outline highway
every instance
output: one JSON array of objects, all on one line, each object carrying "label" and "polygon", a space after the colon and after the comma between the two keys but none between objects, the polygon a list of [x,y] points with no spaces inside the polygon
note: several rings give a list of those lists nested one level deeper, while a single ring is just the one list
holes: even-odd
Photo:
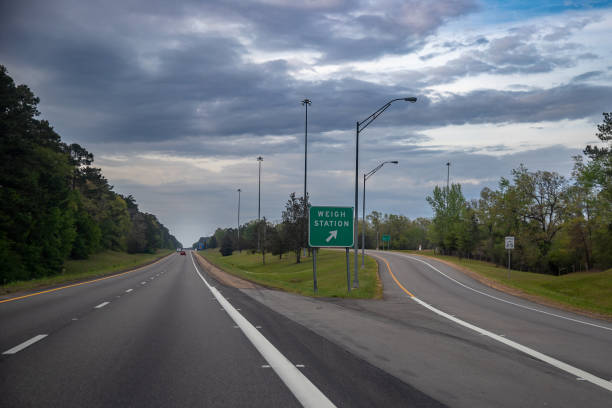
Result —
[{"label": "highway", "polygon": [[612,324],[533,303],[501,292],[481,284],[457,270],[442,263],[428,258],[391,252],[366,251],[378,259],[380,275],[384,286],[384,301],[341,299],[313,300],[275,291],[243,289],[243,292],[330,340],[341,345],[352,353],[400,379],[442,403],[454,407],[538,407],[543,406],[566,407],[611,407],[612,401]]},{"label": "highway", "polygon": [[364,406],[411,406],[436,407],[444,406],[433,398],[349,352],[336,344],[259,303],[242,291],[220,285],[194,264],[191,253],[186,256],[174,254],[151,265],[134,271],[30,296],[0,299],[0,385],[3,407],[57,406],[66,407],[187,407],[192,406],[221,407]]}]

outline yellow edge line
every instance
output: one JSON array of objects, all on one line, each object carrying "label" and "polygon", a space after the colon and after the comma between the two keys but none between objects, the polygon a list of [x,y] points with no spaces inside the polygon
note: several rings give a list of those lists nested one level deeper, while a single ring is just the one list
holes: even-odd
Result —
[{"label": "yellow edge line", "polygon": [[412,298],[416,297],[401,284],[393,273],[387,260],[386,259],[376,255],[371,255],[385,262],[386,265],[389,273],[397,285],[407,294]]},{"label": "yellow edge line", "polygon": [[33,293],[30,294],[3,300],[0,300],[0,304],[26,298],[56,291],[64,289],[78,286],[117,277],[146,268],[147,267],[156,264],[170,255],[167,255],[150,264],[131,270],[121,273],[92,280],[69,285],[56,288]]}]

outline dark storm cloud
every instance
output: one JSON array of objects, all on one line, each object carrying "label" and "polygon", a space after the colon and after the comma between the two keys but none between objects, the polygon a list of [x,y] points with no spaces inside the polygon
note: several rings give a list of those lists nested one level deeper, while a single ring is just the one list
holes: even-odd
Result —
[{"label": "dark storm cloud", "polygon": [[[474,9],[473,1],[444,1],[435,3],[387,1],[382,15],[364,5],[360,13],[349,13],[356,4],[344,2],[320,2],[308,9],[253,2],[246,8],[228,2],[212,3],[183,2],[179,7],[171,7],[162,2],[147,3],[146,10],[135,2],[106,7],[103,3],[70,1],[62,6],[48,2],[20,3],[8,12],[0,31],[2,56],[9,68],[28,66],[45,73],[33,90],[42,98],[41,108],[54,112],[53,123],[67,139],[87,141],[162,143],[169,140],[226,139],[238,136],[292,135],[300,132],[296,123],[303,111],[298,102],[306,96],[314,101],[312,131],[316,133],[349,129],[392,96],[418,96],[420,100],[415,107],[390,109],[385,115],[390,126],[405,124],[405,112],[408,108],[412,123],[424,126],[438,126],[449,123],[520,122],[536,120],[556,120],[589,116],[600,110],[596,103],[609,102],[608,88],[576,85],[522,92],[484,90],[462,95],[447,95],[432,103],[419,88],[485,73],[543,72],[574,63],[571,58],[544,56],[531,42],[535,29],[512,30],[508,35],[490,40],[483,37],[444,45],[453,48],[477,47],[441,67],[415,74],[417,87],[408,88],[376,84],[349,78],[313,82],[299,81],[288,75],[288,62],[280,60],[260,64],[244,60],[245,46],[231,34],[225,35],[217,31],[185,34],[187,17],[224,18],[239,25],[255,43],[269,49],[313,49],[323,54],[323,59],[368,58],[376,54],[369,46],[389,54],[418,44],[421,34],[432,32],[447,19]],[[295,142],[286,141],[275,146],[279,149]],[[228,143],[216,143],[221,151]]]},{"label": "dark storm cloud", "polygon": [[548,89],[540,89],[524,91],[477,90],[463,94],[458,94],[447,96],[435,103],[428,100],[423,100],[414,108],[418,111],[414,120],[420,125],[430,126],[434,123],[442,124],[515,123],[549,121],[588,118],[598,115],[603,106],[610,106],[612,102],[612,87],[573,83]]},{"label": "dark storm cloud", "polygon": [[[338,1],[320,2],[319,6],[306,10],[293,1],[279,2],[269,5],[261,4],[247,8],[238,7],[233,10],[240,18],[251,22],[255,40],[261,49],[274,50],[292,48],[317,50],[323,54],[321,61],[328,62],[375,58],[384,54],[405,53],[415,49],[423,44],[423,38],[432,33],[449,19],[475,11],[477,6],[474,0],[441,0],[434,2],[424,2],[416,0],[383,0],[373,3],[366,1]],[[286,3],[284,7],[279,7],[277,3]]]},{"label": "dark storm cloud", "polygon": [[590,71],[579,75],[578,75],[572,78],[571,82],[578,82],[585,81],[590,79],[599,77],[605,73],[602,71]]}]

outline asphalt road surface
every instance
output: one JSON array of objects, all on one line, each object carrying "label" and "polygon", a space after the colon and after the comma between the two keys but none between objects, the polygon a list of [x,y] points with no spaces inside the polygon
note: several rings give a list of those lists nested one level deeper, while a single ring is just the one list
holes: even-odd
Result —
[{"label": "asphalt road surface", "polygon": [[322,406],[372,407],[413,406],[436,407],[444,404],[349,352],[336,344],[272,310],[236,289],[224,287],[196,268],[188,251],[187,256],[175,254],[147,267],[108,278],[18,299],[0,299],[0,386],[2,407],[191,407],[260,407]]},{"label": "asphalt road surface", "polygon": [[381,277],[384,285],[384,301],[340,299],[314,300],[276,291],[247,289],[243,292],[292,319],[423,392],[440,402],[453,407],[612,407],[612,324],[533,303],[498,291],[483,285],[451,267],[428,258],[389,252],[367,251],[379,259]]}]

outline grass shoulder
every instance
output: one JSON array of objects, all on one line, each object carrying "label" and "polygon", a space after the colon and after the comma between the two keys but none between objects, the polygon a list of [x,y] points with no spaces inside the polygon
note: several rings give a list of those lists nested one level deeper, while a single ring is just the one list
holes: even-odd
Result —
[{"label": "grass shoulder", "polygon": [[82,260],[67,260],[64,265],[64,272],[58,275],[40,278],[27,281],[16,281],[0,287],[0,294],[7,294],[43,288],[107,275],[141,266],[152,262],[174,251],[162,249],[153,254],[146,253],[130,254],[125,252],[109,251],[105,251],[91,255],[88,259]]},{"label": "grass shoulder", "polygon": [[559,276],[511,270],[508,278],[508,269],[488,262],[452,256],[434,255],[432,251],[397,251],[422,255],[438,259],[468,270],[486,279],[484,283],[489,280],[502,285],[496,287],[502,290],[506,287],[517,289],[521,292],[535,297],[533,300],[566,308],[570,310],[594,314],[601,317],[612,318],[612,269],[599,272],[577,272]]},{"label": "grass shoulder", "polygon": [[[313,285],[312,257],[305,257],[298,265],[294,253],[286,253],[280,260],[278,256],[266,255],[266,264],[263,266],[261,253],[252,254],[248,251],[236,252],[229,256],[223,257],[217,248],[198,252],[216,266],[227,272],[261,285],[307,296],[314,296]],[[347,292],[346,273],[346,259],[344,251],[319,250],[317,261],[317,267],[318,297],[367,298],[382,298],[382,287],[378,274],[378,265],[374,259],[366,257],[365,268],[359,270],[359,277],[360,287]],[[352,278],[353,254],[349,258]]]}]

